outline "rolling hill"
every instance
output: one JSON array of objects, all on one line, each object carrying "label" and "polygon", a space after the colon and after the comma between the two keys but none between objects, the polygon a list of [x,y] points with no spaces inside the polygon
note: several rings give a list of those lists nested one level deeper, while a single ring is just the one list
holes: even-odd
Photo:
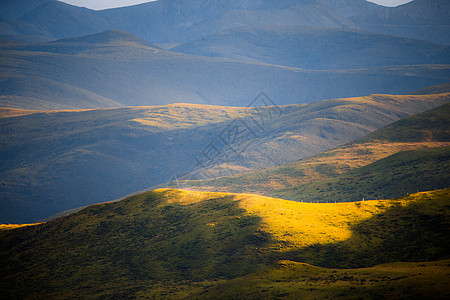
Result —
[{"label": "rolling hill", "polygon": [[[223,107],[183,104],[149,107],[137,107],[75,111],[53,111],[0,119],[0,152],[1,203],[0,221],[5,222],[34,222],[59,212],[101,201],[109,201],[137,191],[175,179],[182,179],[184,175],[190,174],[190,178],[211,178],[280,165],[342,145],[406,116],[429,109],[448,102],[449,94],[442,95],[408,96],[375,95],[367,97],[321,101],[312,104],[251,108]],[[7,109],[4,114],[19,113],[24,114],[28,112]]]},{"label": "rolling hill", "polygon": [[450,184],[448,170],[450,140],[448,118],[450,114],[450,105],[446,104],[421,114],[405,118],[341,147],[281,166],[227,177],[197,181],[182,181],[172,182],[169,186],[198,190],[249,193],[274,196],[297,201],[353,201],[357,200],[396,197],[419,190],[445,188]]},{"label": "rolling hill", "polygon": [[408,65],[441,63],[446,64],[450,61],[450,55],[443,55],[447,50],[447,46],[423,41],[390,36],[347,29],[321,29],[309,27],[240,27],[220,32],[179,46],[170,50],[186,54],[225,58],[244,61],[264,63],[309,69],[318,69],[327,70],[334,69],[367,68],[394,65]]},{"label": "rolling hill", "polygon": [[[261,293],[266,296],[276,292],[285,295],[297,295],[312,291],[316,295],[343,297],[351,292],[363,295],[373,292],[377,295],[424,295],[436,297],[448,297],[449,291],[445,279],[448,274],[448,261],[436,261],[448,258],[449,190],[413,194],[400,199],[331,204],[302,203],[252,195],[191,192],[167,189],[149,192],[114,203],[93,205],[75,214],[46,223],[0,231],[0,263],[3,283],[0,287],[0,295],[7,298],[46,297],[55,298],[88,297],[211,298],[218,294],[223,296]],[[327,267],[347,268],[343,270],[323,269]],[[413,262],[400,264],[394,261]],[[428,288],[433,280],[434,288]]]},{"label": "rolling hill", "polygon": [[199,57],[175,53],[159,49],[135,36],[119,31],[107,31],[102,33],[82,38],[66,39],[44,44],[18,44],[5,43],[0,49],[0,107],[27,109],[78,109],[135,106],[162,105],[172,103],[191,103],[217,105],[245,106],[262,91],[275,98],[273,100],[277,105],[310,102],[317,100],[367,95],[373,93],[401,94],[431,85],[447,82],[450,75],[450,66],[443,65],[400,66],[353,70],[315,71],[256,63],[247,63],[215,58]]}]

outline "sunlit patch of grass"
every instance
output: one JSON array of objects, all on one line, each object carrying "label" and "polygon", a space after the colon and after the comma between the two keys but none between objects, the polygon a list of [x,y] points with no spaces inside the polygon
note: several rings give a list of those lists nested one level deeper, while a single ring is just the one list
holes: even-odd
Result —
[{"label": "sunlit patch of grass", "polygon": [[23,227],[39,225],[43,223],[33,223],[31,224],[0,224],[0,231],[15,229]]}]

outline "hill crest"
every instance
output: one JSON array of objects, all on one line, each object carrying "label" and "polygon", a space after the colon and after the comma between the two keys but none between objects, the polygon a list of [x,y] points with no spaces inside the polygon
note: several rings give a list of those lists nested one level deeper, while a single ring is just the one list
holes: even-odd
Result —
[{"label": "hill crest", "polygon": [[109,30],[86,36],[81,37],[60,39],[50,43],[74,43],[72,44],[84,43],[96,45],[103,45],[107,44],[112,45],[132,43],[133,44],[141,44],[141,45],[153,48],[160,49],[159,47],[144,40],[137,36],[127,32],[119,30]]}]

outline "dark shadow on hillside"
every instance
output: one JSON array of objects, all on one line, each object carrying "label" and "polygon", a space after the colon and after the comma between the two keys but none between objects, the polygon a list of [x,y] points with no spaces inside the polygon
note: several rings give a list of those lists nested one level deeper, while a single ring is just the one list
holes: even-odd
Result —
[{"label": "dark shadow on hillside", "polygon": [[[441,199],[433,198],[429,199],[422,195],[423,199],[413,202],[403,207],[399,201],[393,200],[394,206],[382,213],[376,215],[351,227],[352,235],[349,239],[338,243],[315,245],[291,252],[281,258],[305,263],[323,267],[340,268],[354,268],[374,266],[379,264],[392,262],[431,261],[450,258],[450,226],[449,217],[450,207],[448,191],[440,191]],[[363,203],[355,202],[359,209],[364,209]]]},{"label": "dark shadow on hillside", "polygon": [[65,217],[40,225],[6,232],[1,236],[0,251],[0,268],[5,285],[0,286],[0,295],[6,295],[10,298],[21,298],[29,296],[57,296],[65,297],[85,295],[123,296],[132,295],[155,284],[163,284],[235,278],[255,271],[267,263],[266,258],[259,249],[265,248],[272,240],[267,233],[260,231],[261,219],[256,216],[250,216],[232,196],[214,198],[190,204],[167,203],[166,199],[178,199],[183,196],[179,191],[149,192],[115,203],[90,206],[76,214]]}]

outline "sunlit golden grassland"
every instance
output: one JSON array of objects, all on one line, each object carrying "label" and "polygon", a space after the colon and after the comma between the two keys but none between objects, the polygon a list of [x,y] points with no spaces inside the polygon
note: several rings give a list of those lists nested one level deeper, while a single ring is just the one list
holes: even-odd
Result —
[{"label": "sunlit golden grassland", "polygon": [[0,224],[0,231],[15,229],[28,226],[32,226],[37,225],[42,223],[34,223],[32,224]]},{"label": "sunlit golden grassland", "polygon": [[[0,261],[1,271],[7,283],[0,288],[0,294],[18,298],[47,297],[58,299],[78,297],[194,298],[251,299],[287,297],[293,299],[303,295],[307,298],[369,298],[373,295],[385,298],[399,298],[431,292],[439,297],[448,292],[444,279],[448,274],[448,262],[424,263],[434,261],[449,259],[449,241],[450,189],[412,194],[398,199],[365,201],[349,203],[303,203],[247,194],[215,193],[162,189],[137,195],[115,203],[93,205],[79,212],[47,223],[3,231],[0,237]],[[412,262],[405,264],[390,264],[394,262]]]},{"label": "sunlit golden grassland", "polygon": [[[238,195],[236,199],[245,198],[240,204],[248,213],[259,216],[262,220],[262,228],[273,236],[278,243],[275,249],[282,252],[318,244],[335,243],[345,241],[354,251],[364,246],[360,236],[355,235],[355,226],[362,223],[376,218],[382,215],[386,218],[386,213],[394,209],[398,211],[397,217],[406,217],[411,207],[418,211],[428,212],[434,214],[435,209],[446,214],[450,213],[450,190],[445,190],[438,192],[424,192],[393,200],[379,200],[337,203],[302,203],[272,198]],[[386,232],[391,228],[385,228]]]}]

